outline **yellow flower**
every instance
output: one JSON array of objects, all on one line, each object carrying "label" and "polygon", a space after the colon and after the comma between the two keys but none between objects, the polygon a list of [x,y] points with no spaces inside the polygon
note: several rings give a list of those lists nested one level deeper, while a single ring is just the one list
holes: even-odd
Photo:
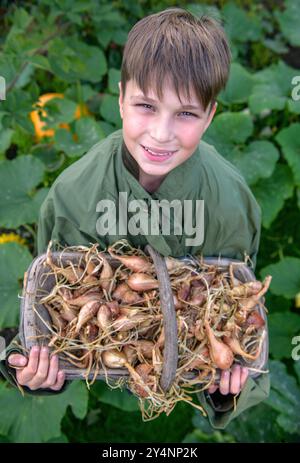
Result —
[{"label": "yellow flower", "polygon": [[26,244],[26,240],[18,235],[14,233],[2,233],[0,236],[0,244],[3,244],[9,242],[16,242],[20,244],[25,245]]}]

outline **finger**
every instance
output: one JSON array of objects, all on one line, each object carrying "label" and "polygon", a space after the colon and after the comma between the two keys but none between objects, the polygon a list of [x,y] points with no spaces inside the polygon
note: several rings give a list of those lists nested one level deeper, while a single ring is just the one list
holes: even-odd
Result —
[{"label": "finger", "polygon": [[228,370],[223,370],[221,374],[220,384],[219,385],[219,389],[221,394],[226,395],[229,393],[230,377],[230,371]]},{"label": "finger", "polygon": [[65,379],[65,374],[61,369],[58,373],[57,377],[57,381],[56,382],[51,388],[53,390],[60,390],[62,387],[64,383]]},{"label": "finger", "polygon": [[248,378],[249,372],[249,371],[247,367],[243,367],[242,369],[241,378],[241,389],[243,389]]},{"label": "finger", "polygon": [[27,385],[28,381],[29,383],[36,373],[38,367],[39,359],[39,354],[40,350],[39,346],[33,346],[30,351],[27,365],[22,371],[18,371],[17,374],[17,378],[18,382],[22,385]]},{"label": "finger", "polygon": [[234,367],[233,365],[232,372],[230,382],[230,392],[233,394],[237,394],[240,392],[241,386],[241,368],[239,365],[235,365]]},{"label": "finger", "polygon": [[48,375],[45,381],[39,386],[42,388],[49,388],[53,386],[56,382],[57,381],[57,377],[59,366],[58,357],[57,355],[53,355],[50,360]]},{"label": "finger", "polygon": [[219,386],[216,384],[214,384],[210,386],[208,390],[209,393],[212,394],[217,390]]},{"label": "finger", "polygon": [[25,367],[28,361],[26,357],[20,354],[11,354],[8,358],[8,362],[11,367],[17,367],[15,368],[21,367],[21,368]]},{"label": "finger", "polygon": [[41,387],[41,385],[46,379],[48,374],[49,364],[49,348],[47,347],[42,347],[41,351],[40,352],[38,368],[35,375],[34,376],[28,385],[32,390],[34,390]]}]

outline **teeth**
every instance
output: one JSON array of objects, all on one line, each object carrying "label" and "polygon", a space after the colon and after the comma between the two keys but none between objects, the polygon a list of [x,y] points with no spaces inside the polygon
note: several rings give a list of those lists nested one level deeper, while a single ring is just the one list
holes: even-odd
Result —
[{"label": "teeth", "polygon": [[147,151],[156,156],[161,156],[170,155],[173,154],[168,152],[164,153],[156,153],[145,147],[144,147],[146,151]]}]

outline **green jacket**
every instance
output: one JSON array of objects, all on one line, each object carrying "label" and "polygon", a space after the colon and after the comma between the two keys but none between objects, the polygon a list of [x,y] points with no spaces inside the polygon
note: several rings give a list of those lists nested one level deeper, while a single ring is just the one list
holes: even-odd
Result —
[{"label": "green jacket", "polygon": [[[205,256],[227,257],[244,260],[245,254],[249,255],[255,268],[260,239],[261,217],[260,208],[240,172],[217,152],[214,147],[202,140],[191,157],[169,173],[155,192],[151,194],[142,187],[138,180],[138,165],[125,146],[121,130],[116,131],[92,147],[88,153],[61,173],[52,186],[41,208],[38,227],[38,254],[44,253],[51,238],[65,245],[88,245],[98,241],[103,248],[121,238],[127,238],[134,247],[144,247],[148,242],[164,256],[170,255],[176,257],[201,253]],[[204,200],[204,238],[200,244],[190,245],[188,239],[197,235],[191,233],[191,229],[186,230],[184,222],[181,235],[176,233],[174,228],[175,216],[170,214],[171,234],[151,234],[150,222],[148,230],[143,230],[144,234],[131,234],[121,229],[125,218],[132,219],[134,213],[124,209],[124,203],[119,202],[119,192],[125,192],[128,205],[132,200],[136,200],[149,212],[152,200],[160,201],[189,200],[193,207],[193,222],[191,226],[196,227],[196,200]],[[250,378],[237,400],[235,412],[232,397],[225,397],[220,401],[212,400],[217,396],[204,393],[198,395],[199,400],[207,412],[211,425],[217,428],[224,428],[230,421],[244,410],[266,398],[269,392],[269,375],[263,375],[255,380]],[[99,200],[108,199],[115,203],[117,222],[112,224],[108,235],[99,235]],[[8,368],[5,362],[1,362],[1,372],[10,380],[14,372]],[[31,391],[26,392],[36,394],[55,393],[47,390]]]}]

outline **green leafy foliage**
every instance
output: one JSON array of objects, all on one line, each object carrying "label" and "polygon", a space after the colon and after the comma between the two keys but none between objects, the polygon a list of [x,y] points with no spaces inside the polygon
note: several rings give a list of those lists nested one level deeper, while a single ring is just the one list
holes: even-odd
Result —
[{"label": "green leafy foliage", "polygon": [[[252,190],[262,209],[262,223],[265,228],[269,228],[281,209],[284,207],[285,200],[291,197],[293,193],[293,179],[292,174],[288,166],[278,163],[276,166],[272,176],[265,180],[262,180],[256,183],[252,188]],[[276,195],[274,195],[274,191],[276,191]]]},{"label": "green leafy foliage", "polygon": [[249,97],[249,108],[253,114],[258,114],[266,110],[283,110],[288,102],[289,103],[292,90],[292,80],[295,75],[297,75],[297,71],[279,60],[278,63],[272,65],[256,73],[254,77],[256,82]]},{"label": "green leafy foliage", "polygon": [[281,146],[283,154],[286,159],[288,164],[293,172],[295,185],[300,186],[300,142],[299,135],[300,125],[299,123],[295,123],[286,128],[283,129],[277,134],[276,139]]},{"label": "green leafy foliage", "polygon": [[130,412],[139,410],[138,400],[134,395],[130,394],[127,389],[121,391],[120,389],[115,389],[113,390],[108,387],[104,381],[100,381],[91,386],[91,392],[99,401],[113,406],[125,411],[126,412]]},{"label": "green leafy foliage", "polygon": [[271,264],[264,268],[261,273],[264,278],[268,274],[272,274],[272,281],[270,289],[271,292],[277,295],[281,295],[287,298],[292,298],[299,292],[300,284],[300,259],[293,257],[286,257],[277,263]]},{"label": "green leafy foliage", "polygon": [[53,41],[49,51],[49,57],[48,57],[52,72],[62,79],[67,82],[73,82],[79,79],[81,79],[95,83],[100,81],[107,70],[106,58],[102,50],[95,46],[88,45],[79,40],[75,37],[71,37],[63,40],[58,38]]},{"label": "green leafy foliage", "polygon": [[9,228],[16,228],[20,225],[37,222],[39,210],[48,190],[44,188],[37,189],[37,187],[42,181],[44,173],[44,167],[41,161],[29,155],[20,157],[12,161],[3,160],[0,164],[0,182],[2,189],[2,195],[0,201],[0,225]]},{"label": "green leafy foliage", "polygon": [[288,374],[286,366],[282,363],[278,361],[272,361],[270,364],[271,377],[272,387],[270,395],[266,402],[268,405],[279,413],[277,416],[276,421],[281,428],[288,433],[293,434],[299,434],[300,428],[299,418],[300,396],[299,384],[297,384],[296,378]]},{"label": "green leafy foliage", "polygon": [[231,66],[229,79],[225,91],[221,92],[218,99],[225,105],[236,103],[244,103],[248,101],[249,95],[252,91],[255,81],[254,77],[242,66],[238,63],[233,62]]},{"label": "green leafy foliage", "polygon": [[2,411],[0,419],[0,432],[7,436],[14,442],[29,442],[33,443],[44,442],[61,435],[60,423],[62,418],[66,412],[67,407],[70,405],[75,416],[83,420],[87,410],[88,393],[85,386],[82,382],[73,382],[69,388],[63,393],[52,396],[33,396],[28,394],[23,397],[17,389],[13,389],[0,382],[0,406]]},{"label": "green leafy foliage", "polygon": [[0,288],[2,299],[2,305],[0,313],[0,328],[13,327],[17,325],[19,320],[19,301],[18,296],[21,295],[22,289],[21,282],[25,271],[26,271],[32,261],[32,257],[27,247],[12,242],[0,245]]},{"label": "green leafy foliage", "polygon": [[288,359],[290,358],[293,347],[292,341],[293,337],[300,333],[300,315],[292,313],[284,313],[278,312],[276,313],[270,313],[268,319],[270,344],[269,348],[273,358],[280,360],[285,358]]},{"label": "green leafy foliage", "polygon": [[279,11],[275,11],[274,14],[278,21],[282,32],[284,36],[291,44],[296,46],[300,46],[300,33],[299,29],[300,15],[300,4],[299,0],[285,0],[285,8],[283,12]]},{"label": "green leafy foliage", "polygon": [[[105,137],[105,133],[101,127],[101,125],[91,118],[86,117],[80,119],[75,122],[74,129],[74,134],[65,129],[57,129],[55,136],[55,147],[63,152],[70,157],[78,157],[85,153],[92,146],[98,142]],[[75,134],[75,140],[73,139]]]}]

